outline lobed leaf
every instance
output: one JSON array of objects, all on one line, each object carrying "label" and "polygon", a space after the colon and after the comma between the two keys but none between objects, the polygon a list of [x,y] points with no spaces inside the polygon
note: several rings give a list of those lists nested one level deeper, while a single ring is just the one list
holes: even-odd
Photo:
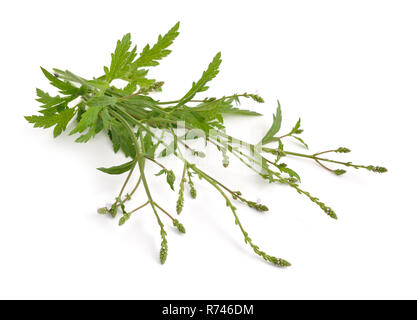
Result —
[{"label": "lobed leaf", "polygon": [[49,108],[53,106],[62,103],[63,101],[67,101],[63,97],[56,95],[58,96],[53,97],[48,94],[40,89],[36,89],[36,93],[38,97],[39,98],[35,100],[37,101],[41,103],[42,103],[41,108]]},{"label": "lobed leaf", "polygon": [[74,116],[75,112],[74,109],[67,108],[59,113],[54,114],[50,115],[36,116],[26,116],[25,119],[30,123],[34,124],[34,127],[48,128],[54,126],[55,126],[53,133],[55,137],[59,136],[66,128],[69,122]]},{"label": "lobed leaf", "polygon": [[158,61],[170,54],[172,51],[167,49],[173,42],[179,34],[178,30],[180,22],[178,22],[163,36],[159,35],[157,43],[151,48],[149,44],[144,47],[138,59],[133,63],[136,68],[145,67],[155,66],[160,65]]},{"label": "lobed leaf", "polygon": [[41,69],[46,78],[51,82],[49,83],[58,89],[59,89],[62,94],[70,95],[74,95],[74,94],[78,95],[80,91],[80,89],[74,86],[69,82],[65,81],[62,81],[50,73],[45,69],[41,67]]},{"label": "lobed leaf", "polygon": [[207,69],[203,73],[200,79],[195,83],[193,83],[191,88],[186,94],[180,101],[177,106],[178,107],[182,106],[192,99],[198,92],[202,92],[207,90],[208,86],[205,85],[214,78],[215,78],[219,71],[219,67],[221,63],[221,54],[222,53],[218,52],[209,65]]},{"label": "lobed leaf", "polygon": [[136,56],[136,47],[133,48],[130,52],[131,43],[132,45],[130,32],[129,34],[124,35],[122,39],[117,41],[117,44],[114,53],[111,54],[111,61],[110,68],[104,67],[105,72],[107,81],[109,83],[113,80],[122,77],[130,71],[132,63]]}]

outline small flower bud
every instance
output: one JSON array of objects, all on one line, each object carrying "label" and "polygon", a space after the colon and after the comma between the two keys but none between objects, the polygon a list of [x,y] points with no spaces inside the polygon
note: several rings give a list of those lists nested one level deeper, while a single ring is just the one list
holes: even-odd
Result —
[{"label": "small flower bud", "polygon": [[336,214],[331,208],[327,207],[325,208],[324,209],[325,213],[330,216],[330,217],[334,219],[338,219]]},{"label": "small flower bud", "polygon": [[342,175],[346,173],[346,171],[342,169],[337,169],[333,171],[336,175]]},{"label": "small flower bud", "polygon": [[97,211],[97,213],[102,214],[106,214],[108,211],[107,207],[101,207],[103,208],[99,208]]},{"label": "small flower bud", "polygon": [[111,208],[108,212],[110,213],[113,218],[117,215],[117,207],[114,203]]},{"label": "small flower bud", "polygon": [[242,195],[242,193],[240,191],[236,191],[232,193],[232,198],[235,200],[237,200],[237,197]]},{"label": "small flower bud", "polygon": [[174,220],[173,221],[173,225],[177,228],[179,232],[184,233],[186,233],[185,227],[176,219]]},{"label": "small flower bud", "polygon": [[337,153],[347,153],[351,152],[351,150],[347,148],[343,147],[340,147],[336,150],[334,151]]},{"label": "small flower bud", "polygon": [[167,248],[166,246],[162,246],[160,252],[160,260],[161,264],[164,264],[166,262],[167,256]]},{"label": "small flower bud", "polygon": [[125,224],[126,221],[130,219],[130,215],[128,214],[126,214],[122,216],[119,220],[119,226],[123,226],[121,225]]},{"label": "small flower bud", "polygon": [[258,205],[258,209],[256,210],[264,212],[266,211],[269,211],[269,209],[266,205],[260,204]]},{"label": "small flower bud", "polygon": [[282,267],[287,267],[292,266],[290,265],[292,264],[287,261],[283,259],[278,259],[278,263],[277,264]]},{"label": "small flower bud", "polygon": [[293,177],[290,177],[286,179],[289,183],[296,183],[298,180],[297,179]]},{"label": "small flower bud", "polygon": [[376,167],[375,168],[375,172],[382,173],[389,171],[384,167],[380,167],[378,166]]},{"label": "small flower bud", "polygon": [[190,190],[190,194],[193,199],[195,199],[197,197],[197,193],[195,188],[193,186]]},{"label": "small flower bud", "polygon": [[251,98],[256,102],[260,103],[264,103],[264,99],[263,98],[256,94],[248,94],[247,96]]},{"label": "small flower bud", "polygon": [[206,156],[207,155],[203,152],[199,151],[193,151],[193,156],[196,156],[200,158],[205,158]]},{"label": "small flower bud", "polygon": [[178,198],[176,206],[176,210],[177,214],[180,214],[182,212],[184,204],[184,199],[183,194],[180,194]]},{"label": "small flower bud", "polygon": [[168,170],[170,171],[167,171],[167,178],[166,176],[167,181],[173,191],[174,189],[174,183],[176,178],[174,172],[172,170]]},{"label": "small flower bud", "polygon": [[388,171],[387,169],[383,167],[375,166],[373,166],[371,165],[366,168],[370,171],[371,171],[379,173],[383,173]]},{"label": "small flower bud", "polygon": [[159,82],[155,82],[151,87],[152,87],[152,90],[160,90],[161,88],[164,84],[164,82],[162,81],[157,81]]}]

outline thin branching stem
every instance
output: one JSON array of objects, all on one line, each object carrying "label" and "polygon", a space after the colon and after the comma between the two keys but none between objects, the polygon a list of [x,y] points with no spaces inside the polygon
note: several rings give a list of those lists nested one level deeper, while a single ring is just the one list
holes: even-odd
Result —
[{"label": "thin branching stem", "polygon": [[[160,231],[162,240],[161,245],[160,259],[162,264],[165,263],[167,255],[167,241],[166,236],[167,234],[164,228],[164,226],[159,216],[155,207],[145,175],[144,170],[144,163],[145,159],[138,143],[136,136],[130,128],[129,124],[127,123],[125,119],[116,112],[111,109],[111,112],[115,118],[119,120],[129,133],[133,141],[138,161],[138,164],[144,187],[145,191],[158,223],[160,227]],[[139,135],[141,143],[143,147],[143,138],[142,133],[139,129]]]},{"label": "thin branching stem", "polygon": [[129,215],[139,210],[149,204],[149,200],[140,206],[134,209],[127,213],[129,214]]},{"label": "thin branching stem", "polygon": [[134,170],[135,166],[132,166],[132,167],[129,172],[127,178],[126,178],[122,187],[119,193],[118,198],[120,198],[121,197],[126,186],[131,177]]},{"label": "thin branching stem", "polygon": [[329,159],[315,156],[316,155],[310,155],[294,152],[288,151],[284,151],[286,155],[290,155],[298,157],[308,158],[310,159],[328,162],[338,164],[344,165],[344,166],[356,168],[356,169],[361,168],[368,169],[369,167],[370,166],[363,165],[359,165],[353,164],[350,162],[346,162]]},{"label": "thin branching stem", "polygon": [[314,159],[316,163],[320,165],[320,166],[326,170],[331,171],[329,172],[333,172],[333,170],[329,168],[319,161],[320,160]]},{"label": "thin branching stem", "polygon": [[174,221],[176,219],[172,217],[173,216],[168,213],[168,212],[155,202],[154,201],[154,205],[158,208],[172,220]]}]

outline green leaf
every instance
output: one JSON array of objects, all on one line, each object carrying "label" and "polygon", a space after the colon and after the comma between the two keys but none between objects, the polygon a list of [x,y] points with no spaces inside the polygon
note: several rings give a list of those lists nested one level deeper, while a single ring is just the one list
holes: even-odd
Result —
[{"label": "green leaf", "polygon": [[[187,122],[190,122],[205,131],[209,129],[207,123],[215,119],[217,119],[221,124],[223,121],[222,114],[238,115],[253,116],[257,116],[261,114],[248,110],[244,110],[232,106],[230,98],[226,101],[223,99],[218,99],[201,103],[195,107],[189,108],[185,106],[178,112],[178,117]],[[188,108],[190,112],[183,113],[183,109],[187,110]],[[192,117],[195,119],[190,119]]]},{"label": "green leaf", "polygon": [[172,170],[168,170],[170,171],[167,171],[167,182],[172,190],[174,190],[174,185],[176,177],[175,176],[174,172]]},{"label": "green leaf", "polygon": [[300,134],[304,131],[301,129],[300,130],[301,123],[301,119],[299,118],[296,124],[292,129],[290,133],[290,135],[295,134]]},{"label": "green leaf", "polygon": [[278,105],[277,110],[275,115],[273,115],[273,120],[272,124],[270,128],[263,138],[261,142],[264,144],[268,143],[274,140],[274,136],[278,133],[281,127],[282,117],[280,102],[278,100]]},{"label": "green leaf", "polygon": [[103,127],[106,132],[110,130],[111,128],[111,123],[116,120],[114,120],[109,113],[107,108],[104,108],[100,113],[101,118],[103,123]]},{"label": "green leaf", "polygon": [[69,108],[68,107],[67,104],[69,104],[65,101],[50,107],[40,110],[38,111],[44,115],[53,115],[57,113],[59,113],[65,109]]},{"label": "green leaf", "polygon": [[86,134],[82,135],[76,139],[76,142],[80,142],[84,143],[93,137],[101,130],[103,126],[108,128],[109,124],[107,119],[103,121],[99,120],[99,115],[103,108],[108,105],[112,105],[116,103],[117,99],[116,97],[108,96],[95,96],[90,98],[86,103],[89,107],[82,115],[80,120],[76,127],[70,132],[70,135],[77,133],[81,133],[88,128],[90,129]]},{"label": "green leaf", "polygon": [[80,89],[74,86],[70,83],[66,81],[62,81],[50,73],[45,69],[41,67],[41,69],[45,76],[50,82],[53,86],[59,89],[61,93],[68,95],[72,95],[80,93]]},{"label": "green leaf", "polygon": [[35,90],[39,99],[35,99],[43,105],[39,106],[43,109],[39,111],[39,112],[46,116],[50,116],[60,112],[68,108],[68,103],[75,99],[78,96],[74,95],[68,96],[63,97],[58,95],[53,97],[51,96],[47,93],[39,89]]},{"label": "green leaf", "polygon": [[109,96],[95,96],[86,101],[86,104],[91,107],[95,107],[99,106],[104,107],[102,106],[115,105],[118,99],[117,97]]},{"label": "green leaf", "polygon": [[301,179],[299,175],[293,170],[287,167],[288,166],[284,163],[282,163],[278,165],[277,164],[277,168],[282,172],[287,173],[290,177],[294,177],[299,181],[301,181]]},{"label": "green leaf", "polygon": [[282,139],[277,138],[278,140],[278,149],[277,151],[275,163],[279,163],[278,162],[280,159],[284,154],[284,146],[281,140]]},{"label": "green leaf", "polygon": [[54,129],[54,133],[53,131],[54,137],[55,137],[59,136],[66,128],[71,119],[74,117],[75,111],[74,109],[66,109],[64,110],[58,114],[57,124]]},{"label": "green leaf", "polygon": [[48,94],[40,89],[36,89],[36,93],[38,97],[39,98],[35,100],[37,101],[41,103],[42,103],[41,108],[49,108],[53,106],[61,103],[67,100],[62,97],[57,95],[58,96],[53,97]]},{"label": "green leaf", "polygon": [[28,122],[34,124],[34,127],[48,128],[54,126],[55,126],[54,131],[54,137],[56,137],[62,133],[66,128],[69,122],[73,117],[75,113],[74,109],[68,109],[68,108],[58,113],[50,115],[36,116],[30,116],[24,117]]},{"label": "green leaf", "polygon": [[159,157],[166,157],[170,155],[171,154],[173,154],[176,149],[175,147],[175,143],[172,141],[169,145],[160,152]]},{"label": "green leaf", "polygon": [[127,162],[118,166],[115,166],[107,168],[101,167],[96,169],[98,170],[108,174],[115,175],[121,174],[126,172],[132,169],[132,168],[137,162],[136,160],[132,160],[132,161]]},{"label": "green leaf", "polygon": [[[189,109],[190,110],[189,115],[187,112],[184,117],[183,115],[184,120],[187,120],[188,116],[192,115],[195,119],[202,123],[205,123],[213,119],[216,119],[218,115],[221,115],[219,111],[221,107],[222,104],[225,104],[225,102],[221,100],[212,100],[214,101],[204,102],[192,108],[184,107],[185,110]],[[182,108],[180,114],[184,114]],[[226,108],[230,105],[226,105],[226,107],[224,108]]]},{"label": "green leaf", "polygon": [[123,93],[125,96],[133,94],[137,89],[137,82],[133,81],[131,81],[122,89]]},{"label": "green leaf", "polygon": [[100,79],[94,79],[92,80],[87,80],[87,86],[101,90],[107,89],[108,85],[109,84],[105,81]]},{"label": "green leaf", "polygon": [[[199,129],[203,131],[208,134],[210,129],[210,127],[208,123],[209,120],[213,118],[213,116],[208,116],[207,113],[201,112],[196,112],[192,110],[195,108],[189,108],[185,106],[182,108],[184,108],[186,112],[181,112],[181,114],[180,119],[184,121],[188,124],[195,129]],[[214,113],[215,117],[216,113]]]},{"label": "green leaf", "polygon": [[155,176],[159,176],[166,173],[166,171],[167,170],[163,169],[162,170],[155,174]]},{"label": "green leaf", "polygon": [[96,107],[91,107],[89,108],[82,114],[81,119],[77,126],[70,132],[70,135],[77,133],[81,133],[89,127],[93,126],[96,124],[98,117],[99,112],[101,111],[103,107],[101,106],[94,106]]},{"label": "green leaf", "polygon": [[150,86],[155,83],[155,80],[146,78],[148,71],[148,70],[143,69],[139,69],[131,72],[128,76],[129,77],[123,78],[123,79],[127,81],[136,83],[138,85],[143,88],[146,88]]},{"label": "green leaf", "polygon": [[134,95],[136,96],[128,97],[130,98],[123,100],[126,102],[128,101],[129,103],[140,108],[146,109],[146,108],[150,109],[154,109],[157,104],[157,102],[153,99],[151,97],[140,95]]},{"label": "green leaf", "polygon": [[238,115],[247,116],[261,116],[262,114],[249,110],[246,110],[231,106],[229,107],[227,107],[223,106],[219,108],[219,113],[224,114]]},{"label": "green leaf", "polygon": [[117,41],[117,44],[114,53],[111,54],[111,63],[110,68],[104,67],[106,78],[108,83],[115,79],[120,78],[129,73],[132,67],[132,63],[136,56],[136,47],[133,48],[132,51],[129,51],[132,43],[130,33],[127,33],[122,39]]},{"label": "green leaf", "polygon": [[61,80],[62,79],[68,81],[77,83],[83,85],[88,86],[88,82],[84,79],[67,70],[64,71],[56,68],[53,68],[54,73],[58,74]]},{"label": "green leaf", "polygon": [[308,144],[304,142],[303,139],[302,139],[299,137],[292,135],[293,138],[297,140],[302,144],[303,144],[306,149],[309,149],[308,145],[306,145]]},{"label": "green leaf", "polygon": [[80,121],[77,125],[70,133],[70,135],[77,133],[81,133],[87,129],[88,127],[90,128],[88,132],[86,134],[82,135],[76,139],[76,142],[86,142],[96,134],[96,128],[98,117],[99,114],[103,107],[104,106],[95,106],[93,107],[89,107],[82,115]]},{"label": "green leaf", "polygon": [[171,50],[165,49],[172,44],[175,39],[179,34],[178,30],[180,22],[178,22],[163,36],[159,35],[157,43],[151,48],[149,44],[144,47],[138,59],[134,62],[135,68],[155,66],[159,65],[158,61],[170,54]]},{"label": "green leaf", "polygon": [[111,123],[110,128],[109,134],[113,145],[114,152],[118,152],[121,149],[126,156],[126,157],[135,158],[136,154],[135,147],[129,132],[127,130],[121,123],[113,119]]},{"label": "green leaf", "polygon": [[157,145],[153,143],[152,135],[148,132],[147,132],[144,138],[144,149],[147,156],[151,158],[154,158],[155,148],[156,150]]},{"label": "green leaf", "polygon": [[174,185],[176,177],[175,176],[174,172],[172,170],[168,170],[165,168],[162,169],[162,170],[155,174],[155,176],[159,176],[163,174],[166,174],[166,180],[172,190],[174,190]]},{"label": "green leaf", "polygon": [[219,67],[221,63],[221,54],[222,53],[218,52],[209,65],[206,71],[204,71],[200,79],[197,83],[193,83],[191,88],[186,94],[180,101],[177,106],[178,107],[182,106],[192,99],[198,92],[202,92],[207,90],[209,87],[205,85],[214,78],[215,78],[219,71]]}]

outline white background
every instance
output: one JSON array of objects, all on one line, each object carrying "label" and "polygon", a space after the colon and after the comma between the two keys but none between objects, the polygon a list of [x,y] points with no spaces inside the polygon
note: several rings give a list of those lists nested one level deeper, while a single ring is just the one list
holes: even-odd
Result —
[{"label": "white background", "polygon": [[[416,217],[415,197],[416,161],[415,141],[417,66],[417,6],[415,1],[105,1],[73,1],[69,3],[58,1],[8,1],[0,4],[1,51],[0,56],[2,158],[0,225],[0,298],[92,298],[165,299],[206,298],[229,299],[356,298],[417,298]],[[109,61],[116,40],[129,31],[140,49],[148,42],[154,43],[158,33],[164,33],[180,19],[181,33],[172,48],[174,52],[149,74],[165,82],[163,100],[180,98],[198,77],[218,50],[222,51],[223,62],[220,74],[211,84],[208,96],[248,91],[261,94],[267,103],[259,106],[245,100],[244,107],[263,112],[266,117],[229,120],[230,133],[256,143],[266,131],[279,97],[283,110],[283,131],[289,130],[301,115],[305,138],[313,151],[342,146],[350,147],[354,152],[339,158],[361,163],[387,166],[390,172],[382,175],[352,169],[343,177],[334,176],[309,161],[286,159],[302,176],[304,188],[319,196],[337,212],[339,221],[331,220],[314,204],[287,187],[267,184],[234,160],[227,170],[222,168],[220,158],[206,167],[207,171],[254,200],[259,198],[269,206],[270,212],[262,215],[238,204],[238,212],[251,237],[263,250],[293,262],[292,268],[280,269],[265,263],[246,246],[231,214],[218,194],[202,181],[196,181],[199,198],[194,201],[187,195],[181,219],[187,229],[187,235],[179,235],[168,223],[169,256],[165,266],[159,264],[159,231],[149,207],[120,228],[116,221],[96,214],[96,209],[113,199],[120,189],[122,177],[104,175],[94,168],[121,163],[123,156],[113,154],[106,137],[100,136],[87,144],[76,144],[66,135],[53,139],[51,130],[33,129],[22,117],[36,113],[35,88],[50,89],[38,67],[69,69],[86,77],[98,76]],[[158,169],[149,165],[153,194],[171,212],[175,211],[176,195],[168,190],[163,178],[151,176]],[[144,194],[133,198],[132,207],[143,202]],[[287,149],[302,150],[296,143],[287,142]]]}]

